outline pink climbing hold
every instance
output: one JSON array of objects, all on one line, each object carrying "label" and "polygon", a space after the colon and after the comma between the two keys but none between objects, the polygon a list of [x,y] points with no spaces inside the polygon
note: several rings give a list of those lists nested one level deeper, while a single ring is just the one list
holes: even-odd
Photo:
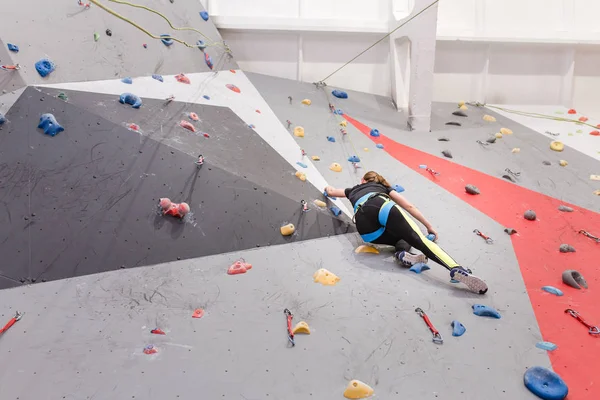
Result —
[{"label": "pink climbing hold", "polygon": [[192,318],[201,318],[203,317],[205,313],[203,309],[201,308],[199,308],[193,311]]},{"label": "pink climbing hold", "polygon": [[239,93],[241,93],[240,89],[236,86],[232,84],[226,84],[226,87],[234,92]]},{"label": "pink climbing hold", "polygon": [[255,112],[261,114],[261,111],[257,109],[256,108]]},{"label": "pink climbing hold", "polygon": [[240,259],[232,264],[228,269],[227,273],[230,275],[242,274],[245,273],[252,268],[252,264],[246,263],[244,259]]},{"label": "pink climbing hold", "polygon": [[153,345],[149,345],[144,348],[143,352],[148,355],[157,353],[158,351]]},{"label": "pink climbing hold", "polygon": [[583,116],[579,118],[579,121],[582,122],[587,122],[588,120],[588,118],[584,116]]},{"label": "pink climbing hold", "polygon": [[182,73],[177,75],[176,74],[175,78],[178,82],[186,84],[190,84],[191,82],[189,78],[187,77]]},{"label": "pink climbing hold", "polygon": [[162,210],[162,215],[170,215],[179,218],[183,218],[190,212],[190,208],[188,204],[184,202],[180,203],[174,203],[168,198],[161,198],[159,201],[159,205]]},{"label": "pink climbing hold", "polygon": [[190,112],[188,115],[189,118],[194,121],[199,121],[199,118],[197,114],[193,112]]},{"label": "pink climbing hold", "polygon": [[196,132],[196,129],[190,122],[183,120],[181,121],[180,121],[179,125],[184,128],[189,130],[192,132]]},{"label": "pink climbing hold", "polygon": [[139,132],[140,130],[140,126],[134,123],[129,123],[131,124],[127,124],[127,126],[129,130]]},{"label": "pink climbing hold", "polygon": [[233,69],[230,69],[230,72],[234,74],[237,72]]}]

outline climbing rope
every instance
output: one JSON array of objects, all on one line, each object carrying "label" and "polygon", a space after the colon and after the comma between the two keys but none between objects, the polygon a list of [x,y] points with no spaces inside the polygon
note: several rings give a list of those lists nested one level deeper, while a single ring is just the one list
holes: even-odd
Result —
[{"label": "climbing rope", "polygon": [[[89,1],[107,12],[124,21],[132,25],[149,36],[154,39],[161,40],[169,40],[169,39],[184,45],[187,47],[197,49],[199,45],[195,44],[190,44],[182,40],[175,37],[169,36],[158,36],[153,34],[135,22],[118,13],[110,8],[102,4],[97,0],[91,0]],[[173,29],[184,30],[192,30],[196,31],[201,34],[208,39],[212,41],[212,40],[200,32],[192,28],[175,28],[165,16],[156,11],[143,6],[140,6],[130,3],[113,0],[108,1],[113,1],[118,3],[127,4],[132,6],[146,9],[159,15],[166,19],[169,24]],[[223,45],[227,53],[231,51],[224,43]],[[217,42],[213,42],[212,46]]]},{"label": "climbing rope", "polygon": [[321,85],[325,85],[325,81],[345,67],[372,48],[387,38],[395,32],[429,9],[439,2],[439,0],[435,0],[435,1],[407,20],[394,29],[360,53],[340,67],[323,79],[317,83]]}]

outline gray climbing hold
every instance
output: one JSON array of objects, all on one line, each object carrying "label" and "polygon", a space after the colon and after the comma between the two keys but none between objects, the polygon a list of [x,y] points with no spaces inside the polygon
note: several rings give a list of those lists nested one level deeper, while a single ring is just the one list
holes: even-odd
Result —
[{"label": "gray climbing hold", "polygon": [[559,248],[559,251],[562,253],[576,252],[575,248],[568,244],[561,244]]},{"label": "gray climbing hold", "polygon": [[444,125],[460,126],[463,126],[460,123],[452,121],[448,122]]},{"label": "gray climbing hold", "polygon": [[581,289],[581,287],[588,288],[587,282],[582,275],[578,271],[574,270],[565,270],[562,274],[562,279],[563,283],[576,289]]},{"label": "gray climbing hold", "polygon": [[542,161],[543,164],[548,166],[551,165],[551,162],[547,161]]},{"label": "gray climbing hold", "polygon": [[524,214],[524,218],[530,221],[532,221],[536,220],[537,217],[535,212],[532,210],[527,210]]},{"label": "gray climbing hold", "polygon": [[512,235],[518,232],[515,229],[511,228],[507,228],[503,230],[509,235]]},{"label": "gray climbing hold", "polygon": [[445,137],[442,137],[438,138],[438,141],[442,141],[446,142],[450,141],[450,139]]},{"label": "gray climbing hold", "polygon": [[486,142],[492,144],[496,142],[496,137],[491,137],[487,139]]},{"label": "gray climbing hold", "polygon": [[514,178],[511,176],[507,174],[503,175],[502,174],[502,178],[506,179],[514,183],[515,182],[516,182]]},{"label": "gray climbing hold", "polygon": [[560,205],[558,208],[559,211],[566,212],[572,212],[575,210],[572,208],[564,205]]},{"label": "gray climbing hold", "polygon": [[479,189],[476,186],[469,184],[465,186],[465,188],[466,192],[472,195],[479,195],[480,193]]},{"label": "gray climbing hold", "polygon": [[456,110],[458,111],[454,111],[452,114],[456,116],[464,117],[468,117],[467,114],[460,110]]},{"label": "gray climbing hold", "polygon": [[453,158],[453,157],[450,151],[448,150],[443,150],[442,153],[445,157],[449,158]]}]

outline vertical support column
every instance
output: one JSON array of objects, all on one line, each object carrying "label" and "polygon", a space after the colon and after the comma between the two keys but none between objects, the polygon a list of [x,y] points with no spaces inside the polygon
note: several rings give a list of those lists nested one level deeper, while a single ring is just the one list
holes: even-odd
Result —
[{"label": "vertical support column", "polygon": [[[431,106],[433,91],[433,76],[435,57],[438,6],[436,4],[390,36],[392,77],[392,96],[399,110],[406,109],[408,116],[408,124],[411,130],[420,130],[429,131],[431,124]],[[404,21],[423,10],[430,5],[432,0],[392,0],[392,17],[389,27],[390,31],[394,29]]]},{"label": "vertical support column", "polygon": [[565,73],[562,78],[560,94],[560,99],[561,105],[568,108],[572,108],[573,104],[574,71],[575,67],[575,63],[576,45],[572,44],[566,48],[564,53],[565,61]]}]

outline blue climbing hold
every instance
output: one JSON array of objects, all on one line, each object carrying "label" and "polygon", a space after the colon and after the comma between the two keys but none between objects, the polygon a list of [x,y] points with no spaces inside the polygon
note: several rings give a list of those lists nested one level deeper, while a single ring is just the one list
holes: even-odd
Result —
[{"label": "blue climbing hold", "polygon": [[307,165],[301,162],[297,162],[297,165],[301,166],[303,168],[307,168]]},{"label": "blue climbing hold", "polygon": [[336,109],[334,112],[334,114],[341,115],[343,115],[343,111],[340,109]]},{"label": "blue climbing hold", "polygon": [[373,129],[370,131],[370,135],[373,137],[379,137],[380,135],[379,131],[377,130],[379,129]]},{"label": "blue climbing hold", "polygon": [[210,100],[210,97],[206,95],[203,95],[203,98],[207,100]]},{"label": "blue climbing hold", "polygon": [[555,287],[551,286],[543,286],[542,289],[543,290],[549,293],[553,294],[557,296],[563,296],[563,292],[559,289]]},{"label": "blue climbing hold", "polygon": [[327,136],[327,140],[330,142],[335,143],[336,141],[336,139],[335,138],[331,136]]},{"label": "blue climbing hold", "polygon": [[527,369],[524,375],[524,385],[534,394],[544,400],[564,400],[568,393],[568,387],[561,377],[554,372],[546,368],[538,366]]},{"label": "blue climbing hold", "polygon": [[451,325],[453,329],[452,336],[459,337],[463,335],[466,331],[466,329],[463,324],[456,320],[452,320]]},{"label": "blue climbing hold", "polygon": [[556,349],[557,347],[557,345],[553,343],[544,341],[543,341],[536,343],[536,347],[543,350],[552,351]]},{"label": "blue climbing hold", "polygon": [[435,234],[429,234],[425,237],[430,241],[434,241],[436,237]]},{"label": "blue climbing hold", "polygon": [[164,80],[162,76],[163,75],[154,74],[153,73],[152,78],[161,82],[164,82]]},{"label": "blue climbing hold", "polygon": [[256,128],[255,127],[255,125],[253,124],[249,124],[248,127],[252,129]]},{"label": "blue climbing hold", "polygon": [[339,216],[341,214],[341,210],[337,207],[336,206],[332,206],[331,208],[330,206],[330,210],[335,216]]},{"label": "blue climbing hold", "polygon": [[406,190],[401,186],[397,184],[392,187],[396,192],[400,193]]},{"label": "blue climbing hold", "polygon": [[422,164],[418,166],[420,167],[418,168],[425,169],[427,168],[427,165]]},{"label": "blue climbing hold", "polygon": [[1,113],[0,114],[0,126],[4,124],[6,121],[6,120],[5,116]]},{"label": "blue climbing hold", "polygon": [[430,267],[424,263],[416,263],[408,270],[418,274],[419,274],[422,272],[430,269]]},{"label": "blue climbing hold", "polygon": [[325,190],[323,193],[324,197],[329,198],[332,200],[337,200],[337,198],[336,197],[332,197],[328,196],[327,192]]},{"label": "blue climbing hold", "polygon": [[211,56],[207,53],[205,53],[205,61],[207,66],[212,70],[214,66],[213,63]]},{"label": "blue climbing hold", "polygon": [[16,45],[8,43],[7,45],[8,49],[9,50],[13,52],[19,52],[19,47]]},{"label": "blue climbing hold", "polygon": [[198,48],[203,51],[207,46],[203,40],[198,40],[197,43]]},{"label": "blue climbing hold", "polygon": [[57,121],[54,115],[47,113],[40,116],[40,122],[37,127],[43,129],[45,134],[47,134],[53,137],[60,132],[64,131],[64,129]]},{"label": "blue climbing hold", "polygon": [[119,102],[123,104],[128,104],[137,109],[141,107],[142,103],[142,99],[138,96],[134,94],[130,93],[123,93],[120,97]]},{"label": "blue climbing hold", "polygon": [[35,67],[40,76],[45,77],[47,76],[55,70],[55,64],[51,61],[48,59],[41,59],[40,61],[36,62]]},{"label": "blue climbing hold", "polygon": [[121,81],[122,82],[126,84],[131,84],[133,83],[132,78],[128,77],[124,77],[126,78],[122,78]]},{"label": "blue climbing hold", "polygon": [[376,147],[380,149],[383,149],[384,147],[384,145],[379,143],[375,145],[377,146]]},{"label": "blue climbing hold", "polygon": [[360,159],[355,155],[354,155],[348,158],[349,163],[350,162],[355,163],[359,163],[360,161]]},{"label": "blue climbing hold", "polygon": [[345,99],[349,98],[348,97],[348,95],[346,92],[342,91],[336,89],[332,91],[332,95],[338,98]]},{"label": "blue climbing hold", "polygon": [[491,307],[479,304],[476,304],[472,306],[473,310],[473,313],[478,316],[485,316],[499,319],[502,317],[501,316],[498,311]]},{"label": "blue climbing hold", "polygon": [[169,46],[170,46],[174,43],[172,39],[171,40],[171,35],[167,34],[161,34],[160,37],[162,38],[161,40],[164,45],[168,47]]},{"label": "blue climbing hold", "polygon": [[202,11],[199,13],[201,17],[204,21],[208,21],[209,17],[209,16],[208,12],[204,11]]}]

